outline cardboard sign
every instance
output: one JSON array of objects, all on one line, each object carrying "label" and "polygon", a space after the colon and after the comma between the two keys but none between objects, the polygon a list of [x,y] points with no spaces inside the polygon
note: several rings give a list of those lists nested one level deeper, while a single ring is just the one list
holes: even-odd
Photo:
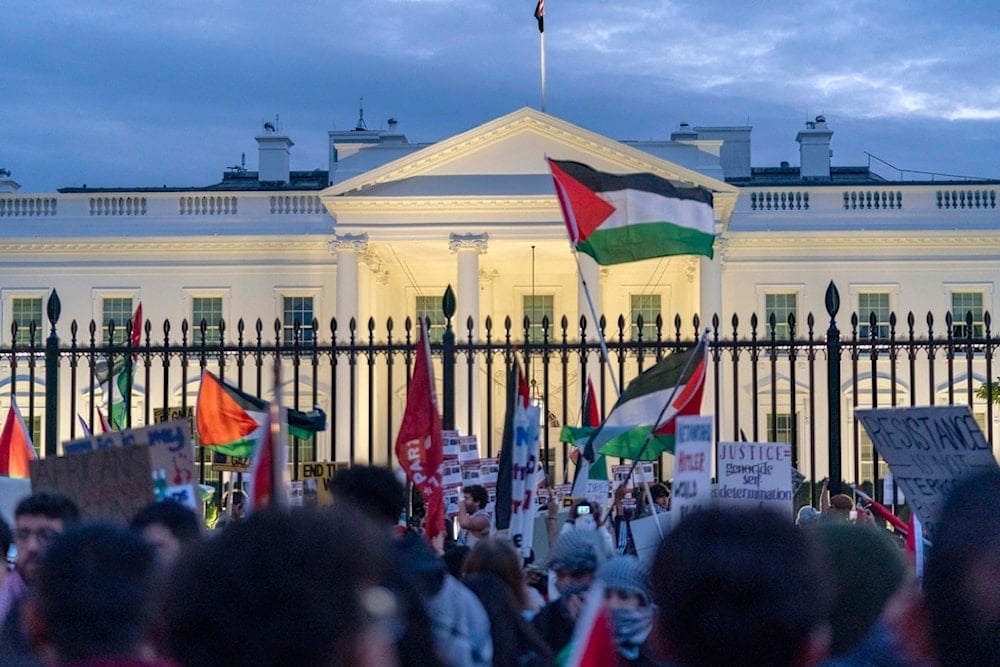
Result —
[{"label": "cardboard sign", "polygon": [[933,543],[936,524],[943,502],[957,481],[980,470],[997,467],[997,463],[989,444],[980,430],[968,406],[929,406],[917,407],[859,410],[855,413],[870,437],[876,449],[892,470],[895,483],[903,490],[907,501],[922,522],[924,532]]},{"label": "cardboard sign", "polygon": [[214,470],[222,472],[228,472],[245,473],[249,471],[251,460],[250,458],[236,457],[226,455],[213,451],[211,463]]},{"label": "cardboard sign", "polygon": [[674,477],[672,487],[671,508],[675,521],[679,521],[692,512],[709,508],[713,505],[711,484],[712,472],[713,418],[709,416],[683,416],[677,418]]},{"label": "cardboard sign", "polygon": [[297,476],[301,484],[301,506],[325,506],[333,504],[333,497],[331,488],[332,480],[340,471],[350,466],[344,462],[307,462],[298,464]]},{"label": "cardboard sign", "polygon": [[185,418],[173,421],[161,423],[143,428],[112,432],[63,443],[64,454],[75,456],[82,453],[136,445],[148,446],[150,453],[150,464],[152,473],[165,483],[158,486],[159,492],[157,498],[169,497],[191,508],[201,515],[202,505],[196,472],[194,445],[191,438],[190,422]]},{"label": "cardboard sign", "polygon": [[65,494],[75,501],[85,517],[123,523],[129,522],[135,514],[154,500],[151,458],[151,448],[144,445],[132,445],[119,447],[108,447],[67,456],[34,460],[29,463],[32,492],[53,491]]},{"label": "cardboard sign", "polygon": [[783,443],[721,442],[718,447],[718,484],[714,492],[718,506],[776,510],[792,519],[794,500],[792,491],[791,460],[791,447]]}]

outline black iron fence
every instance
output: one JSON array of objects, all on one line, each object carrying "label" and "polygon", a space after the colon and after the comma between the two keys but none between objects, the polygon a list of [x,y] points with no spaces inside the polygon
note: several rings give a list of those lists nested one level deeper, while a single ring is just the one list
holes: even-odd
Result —
[{"label": "black iron fence", "polygon": [[[972,408],[990,444],[994,444],[993,363],[1000,340],[993,338],[989,313],[979,321],[954,322],[948,313],[941,328],[930,313],[920,320],[910,312],[902,323],[892,314],[887,323],[851,314],[845,331],[838,328],[839,295],[832,281],[826,293],[824,317],[738,320],[656,319],[653,339],[642,337],[646,323],[601,319],[596,328],[586,320],[542,321],[540,331],[528,321],[485,319],[480,333],[468,321],[458,330],[453,320],[456,303],[449,287],[441,302],[449,325],[431,351],[438,369],[444,425],[477,434],[482,456],[497,456],[503,419],[504,368],[516,356],[524,366],[534,396],[544,407],[542,463],[555,479],[565,472],[569,446],[559,442],[559,426],[578,423],[586,378],[593,378],[604,415],[616,399],[615,390],[662,357],[690,347],[706,334],[710,353],[704,412],[716,415],[716,440],[786,440],[792,447],[794,464],[810,481],[830,477],[834,489],[841,480],[872,484],[878,498],[885,469],[854,416],[855,408],[966,403]],[[207,368],[233,384],[262,397],[274,391],[274,360],[281,360],[284,402],[297,409],[324,408],[330,417],[329,430],[308,442],[294,441],[290,453],[292,465],[317,459],[321,451],[334,460],[390,463],[414,356],[416,328],[408,317],[399,330],[391,317],[380,327],[376,321],[296,325],[290,334],[281,322],[238,321],[233,329],[219,321],[217,336],[205,321],[198,325],[144,322],[140,345],[131,346],[131,324],[103,327],[92,321],[83,333],[75,320],[61,331],[59,298],[53,291],[47,305],[47,337],[36,322],[25,329],[12,324],[12,345],[0,349],[0,364],[5,359],[10,391],[44,443],[44,455],[58,455],[60,442],[83,436],[78,416],[91,425],[107,394],[101,379],[118,364],[132,371],[123,393],[130,405],[127,418],[137,425],[192,412],[201,371]],[[211,461],[201,449],[202,479],[211,474]],[[598,328],[606,341],[607,355],[602,354]]]}]

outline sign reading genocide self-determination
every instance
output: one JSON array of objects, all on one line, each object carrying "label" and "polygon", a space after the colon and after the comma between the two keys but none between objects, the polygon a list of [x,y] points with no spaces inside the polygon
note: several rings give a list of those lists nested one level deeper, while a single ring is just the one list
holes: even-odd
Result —
[{"label": "sign reading genocide self-determination", "polygon": [[889,465],[896,483],[904,492],[906,499],[921,521],[926,535],[933,541],[937,521],[942,504],[956,482],[962,478],[979,470],[996,467],[997,463],[989,445],[978,426],[968,406],[929,406],[860,410],[856,413],[878,452]]}]

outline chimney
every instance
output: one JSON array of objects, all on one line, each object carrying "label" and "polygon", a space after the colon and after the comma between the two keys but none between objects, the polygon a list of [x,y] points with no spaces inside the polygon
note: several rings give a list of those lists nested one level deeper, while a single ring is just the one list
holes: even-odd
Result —
[{"label": "chimney", "polygon": [[[255,137],[259,148],[258,175],[258,182],[288,184],[290,172],[290,147],[294,145],[289,137],[279,134],[271,129],[268,133]],[[269,130],[270,123],[265,125],[265,131]]]},{"label": "chimney", "polygon": [[830,146],[833,132],[827,128],[825,116],[819,115],[814,120],[806,123],[806,129],[798,132],[796,140],[800,145],[800,174],[803,180],[824,181],[830,181],[830,168],[832,152]]}]

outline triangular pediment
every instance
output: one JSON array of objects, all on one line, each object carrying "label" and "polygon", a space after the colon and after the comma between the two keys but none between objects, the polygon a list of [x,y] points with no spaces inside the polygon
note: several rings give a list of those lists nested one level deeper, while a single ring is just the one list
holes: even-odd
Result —
[{"label": "triangular pediment", "polygon": [[521,108],[511,113],[417,151],[367,172],[333,185],[321,194],[324,199],[337,196],[386,197],[422,197],[521,195],[545,194],[533,191],[545,182],[532,177],[549,176],[545,157],[583,162],[599,170],[614,173],[650,172],[677,182],[703,186],[717,193],[735,198],[736,188],[691,169],[659,158],[646,152],[530,108]]}]

